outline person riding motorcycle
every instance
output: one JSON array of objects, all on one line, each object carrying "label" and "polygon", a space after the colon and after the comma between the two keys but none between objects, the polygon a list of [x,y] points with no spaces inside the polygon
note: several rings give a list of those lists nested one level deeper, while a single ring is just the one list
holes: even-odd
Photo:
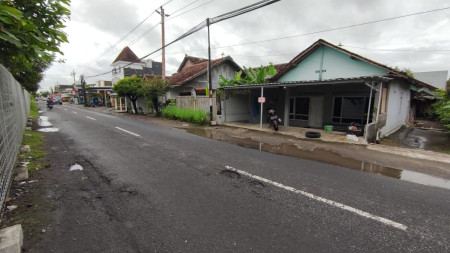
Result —
[{"label": "person riding motorcycle", "polygon": [[48,98],[47,103],[47,107],[51,109],[53,108],[54,103],[52,99],[50,98]]}]

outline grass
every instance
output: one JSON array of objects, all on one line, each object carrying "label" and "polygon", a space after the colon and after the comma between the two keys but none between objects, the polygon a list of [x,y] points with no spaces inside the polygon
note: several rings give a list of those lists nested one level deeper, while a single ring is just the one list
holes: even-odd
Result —
[{"label": "grass", "polygon": [[174,119],[183,121],[199,125],[203,125],[207,123],[207,119],[208,113],[202,110],[197,110],[185,108],[180,108],[173,106],[169,106],[163,109],[162,110],[162,116],[165,118],[170,119]]},{"label": "grass", "polygon": [[43,150],[43,144],[42,146],[43,139],[43,135],[42,133],[26,130],[23,138],[22,145],[30,145],[30,153],[20,154],[20,162],[30,162],[27,166],[28,170],[38,170],[47,166],[45,158],[46,153]]},{"label": "grass", "polygon": [[37,104],[35,100],[35,98],[31,97],[30,110],[30,115],[28,115],[32,118],[38,118],[38,108]]}]

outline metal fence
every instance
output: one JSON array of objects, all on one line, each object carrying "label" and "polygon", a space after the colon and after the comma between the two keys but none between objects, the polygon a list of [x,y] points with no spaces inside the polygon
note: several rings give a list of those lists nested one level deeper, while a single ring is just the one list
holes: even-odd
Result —
[{"label": "metal fence", "polygon": [[0,188],[0,207],[4,207],[3,206],[10,184],[13,170],[16,164],[17,158],[30,108],[30,96],[3,66],[0,64]]}]

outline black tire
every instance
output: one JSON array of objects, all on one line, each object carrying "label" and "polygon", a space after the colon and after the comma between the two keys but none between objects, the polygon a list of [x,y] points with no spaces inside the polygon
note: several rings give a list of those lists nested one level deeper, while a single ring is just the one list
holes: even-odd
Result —
[{"label": "black tire", "polygon": [[320,138],[321,136],[321,134],[319,132],[309,131],[305,133],[305,136],[309,138]]},{"label": "black tire", "polygon": [[274,130],[277,131],[278,131],[278,125],[274,125]]}]

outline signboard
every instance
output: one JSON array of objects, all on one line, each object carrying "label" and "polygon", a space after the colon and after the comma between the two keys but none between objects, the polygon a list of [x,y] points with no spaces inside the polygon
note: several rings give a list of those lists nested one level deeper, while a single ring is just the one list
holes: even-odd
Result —
[{"label": "signboard", "polygon": [[266,98],[264,97],[258,97],[258,103],[265,103],[266,102]]}]

